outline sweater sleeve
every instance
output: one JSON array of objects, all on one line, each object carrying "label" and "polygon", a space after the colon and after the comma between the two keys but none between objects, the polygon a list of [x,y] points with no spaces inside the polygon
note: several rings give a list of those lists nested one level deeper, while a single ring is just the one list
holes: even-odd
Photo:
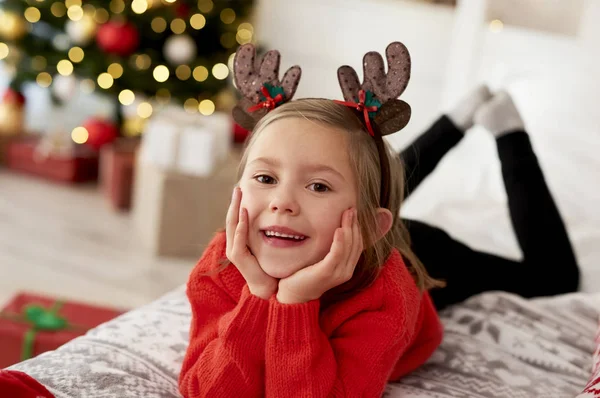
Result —
[{"label": "sweater sleeve", "polygon": [[270,303],[266,345],[266,397],[373,397],[382,395],[387,381],[394,366],[408,345],[409,337],[412,332],[401,326],[405,322],[398,318],[398,312],[389,313],[383,310],[372,310],[359,312],[340,325],[329,338],[321,330],[319,322],[319,300],[301,304],[284,305],[272,299]]},{"label": "sweater sleeve", "polygon": [[190,332],[190,344],[186,352],[179,379],[180,391],[185,398],[214,397],[258,397],[264,394],[264,353],[269,302],[253,295],[245,285],[238,303],[210,278],[203,278],[200,283],[189,284],[187,293],[192,307],[192,322]]}]

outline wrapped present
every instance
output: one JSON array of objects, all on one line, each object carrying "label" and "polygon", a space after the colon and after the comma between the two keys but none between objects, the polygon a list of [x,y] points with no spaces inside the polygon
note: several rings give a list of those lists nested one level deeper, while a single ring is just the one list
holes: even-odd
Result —
[{"label": "wrapped present", "polygon": [[170,108],[153,117],[146,125],[140,150],[140,156],[144,163],[153,165],[163,170],[178,172],[193,176],[208,176],[214,173],[216,165],[226,159],[231,149],[233,140],[232,131],[232,121],[230,115],[222,113],[217,113],[207,116],[189,114],[178,108]]},{"label": "wrapped present", "polygon": [[239,150],[232,150],[227,158],[217,163],[212,174],[205,176],[198,176],[164,169],[154,164],[146,162],[139,156],[135,167],[134,190],[132,211],[135,225],[143,246],[147,247],[154,255],[192,258],[200,255],[205,244],[209,242],[216,230],[223,227],[232,192],[236,179],[237,167],[241,154]]},{"label": "wrapped present", "polygon": [[53,350],[73,339],[84,334],[89,330],[120,315],[123,311],[71,301],[60,301],[44,296],[26,293],[19,293],[0,312],[0,368],[4,368],[38,355],[44,352]]},{"label": "wrapped present", "polygon": [[62,139],[55,136],[30,136],[20,139],[15,139],[6,144],[4,152],[6,166],[14,170],[61,182],[70,183],[93,181],[97,179],[98,173],[98,153],[83,145],[74,145],[70,146],[63,143],[59,143]]},{"label": "wrapped present", "polygon": [[139,144],[139,139],[135,138],[120,138],[115,141],[103,147],[100,151],[100,162],[99,179],[102,190],[112,207],[116,210],[126,210],[130,208],[133,188],[133,184],[135,160]]}]

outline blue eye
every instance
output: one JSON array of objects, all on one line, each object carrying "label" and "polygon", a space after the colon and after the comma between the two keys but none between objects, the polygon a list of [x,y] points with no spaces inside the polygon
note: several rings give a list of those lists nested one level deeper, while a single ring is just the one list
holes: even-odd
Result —
[{"label": "blue eye", "polygon": [[267,175],[259,175],[253,178],[259,182],[259,183],[264,184],[273,184],[275,183],[275,179]]},{"label": "blue eye", "polygon": [[320,183],[314,183],[308,186],[310,187],[314,187],[310,190],[317,192],[325,192],[330,191],[330,189],[327,185]]}]

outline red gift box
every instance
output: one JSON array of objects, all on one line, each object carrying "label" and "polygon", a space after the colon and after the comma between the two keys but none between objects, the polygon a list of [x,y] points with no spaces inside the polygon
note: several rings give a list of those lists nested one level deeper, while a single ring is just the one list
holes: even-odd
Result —
[{"label": "red gift box", "polygon": [[139,143],[139,139],[118,139],[113,142],[104,146],[100,151],[100,165],[99,176],[100,184],[105,195],[115,210],[127,210],[130,208],[134,181],[134,170]]},{"label": "red gift box", "polygon": [[[53,350],[73,339],[84,334],[89,330],[122,314],[120,310],[71,301],[61,301],[51,298],[29,293],[19,293],[0,312],[0,369],[7,367],[45,352]],[[53,324],[57,330],[51,330],[42,324],[48,324],[48,317],[55,321]],[[26,340],[28,333],[33,342],[27,347]],[[53,308],[57,308],[54,319],[50,314]],[[43,314],[40,306],[44,309]]]},{"label": "red gift box", "polygon": [[5,147],[5,160],[7,167],[24,172],[57,181],[61,182],[70,183],[93,181],[97,179],[98,173],[98,154],[85,146],[77,146],[74,152],[74,156],[64,157],[51,154],[44,155],[39,153],[37,149],[40,139],[37,137],[14,140]]}]

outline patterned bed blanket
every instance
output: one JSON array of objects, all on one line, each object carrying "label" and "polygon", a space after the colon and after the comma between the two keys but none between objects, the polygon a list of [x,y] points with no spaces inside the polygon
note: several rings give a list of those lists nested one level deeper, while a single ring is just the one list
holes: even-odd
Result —
[{"label": "patterned bed blanket", "polygon": [[[445,337],[441,346],[423,367],[397,383],[389,383],[383,397],[390,398],[408,397],[413,398],[484,397],[488,398],[574,397],[581,393],[592,373],[592,357],[600,310],[600,295],[579,293],[543,299],[526,300],[510,294],[493,292],[473,297],[464,303],[447,309],[440,314],[445,326]],[[190,310],[183,286],[150,304],[127,313],[90,331],[56,350],[15,365],[9,368],[24,371],[42,383],[58,398],[126,398],[130,397],[157,398],[178,398],[177,377],[188,342]]]}]

